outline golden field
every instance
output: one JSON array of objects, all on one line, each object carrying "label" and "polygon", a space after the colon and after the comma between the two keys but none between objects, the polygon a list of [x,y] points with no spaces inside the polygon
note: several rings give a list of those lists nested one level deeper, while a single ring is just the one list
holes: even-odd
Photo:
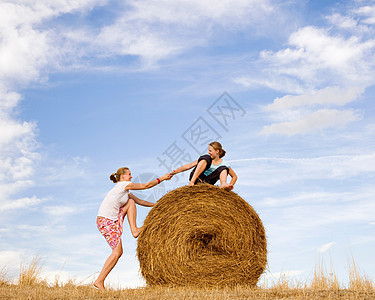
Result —
[{"label": "golden field", "polygon": [[21,265],[19,276],[15,283],[7,276],[6,267],[0,269],[0,299],[261,299],[375,299],[375,283],[365,275],[359,272],[354,261],[349,264],[348,284],[344,288],[337,280],[335,274],[330,272],[328,276],[322,263],[317,266],[311,281],[307,283],[292,282],[283,277],[274,283],[261,282],[255,287],[243,286],[221,287],[203,287],[198,288],[193,286],[185,287],[162,286],[146,287],[131,289],[117,289],[109,288],[104,292],[100,292],[91,285],[76,284],[73,280],[66,283],[60,283],[57,277],[53,284],[49,283],[40,276],[39,260],[35,258],[28,266]]}]

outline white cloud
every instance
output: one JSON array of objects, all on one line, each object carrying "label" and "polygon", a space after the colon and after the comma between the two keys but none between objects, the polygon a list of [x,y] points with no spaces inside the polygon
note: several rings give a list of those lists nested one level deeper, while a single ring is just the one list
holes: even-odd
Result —
[{"label": "white cloud", "polygon": [[[367,174],[370,175],[375,173],[375,153],[369,153],[371,154],[351,155],[327,156],[311,158],[288,158],[264,157],[236,160],[230,160],[232,166],[236,171],[240,179],[238,185],[256,186],[263,187],[276,186],[294,183],[303,180],[321,180],[326,179],[337,180],[341,180]],[[249,169],[254,171],[249,173]]]},{"label": "white cloud", "polygon": [[217,28],[236,29],[259,22],[267,24],[266,20],[274,9],[274,4],[270,1],[249,0],[223,1],[219,3],[209,0],[177,1],[165,0],[161,1],[149,0],[129,2],[121,16],[113,24],[103,28],[97,38],[94,46],[104,52],[122,55],[139,55],[146,64],[151,65],[160,59],[180,53],[195,46],[205,45],[212,36]]},{"label": "white cloud", "polygon": [[367,24],[375,24],[375,6],[363,6],[359,8],[352,11],[359,16],[360,16],[364,17],[365,18],[361,21]]},{"label": "white cloud", "polygon": [[25,87],[29,84],[43,80],[49,70],[56,68],[63,56],[68,50],[61,46],[61,42],[56,42],[57,30],[52,28],[44,26],[44,22],[62,14],[81,10],[90,9],[95,6],[107,2],[100,0],[87,0],[81,1],[60,0],[51,2],[41,1],[16,1],[0,3],[0,132],[0,191],[1,199],[0,203],[2,211],[24,206],[24,202],[34,206],[39,201],[36,197],[17,200],[12,199],[13,194],[19,192],[33,184],[34,167],[39,158],[36,139],[37,123],[17,119],[17,106],[22,97],[15,90]]},{"label": "white cloud", "polygon": [[314,192],[313,190],[309,193],[299,193],[281,197],[266,198],[260,204],[265,210],[270,209],[275,209],[287,220],[291,227],[296,226],[301,229],[306,228],[312,231],[318,230],[321,227],[333,224],[341,224],[345,225],[357,223],[361,224],[373,221],[373,214],[375,210],[375,205],[371,202],[375,194],[374,190],[363,188],[350,192]]},{"label": "white cloud", "polygon": [[10,210],[20,209],[25,208],[29,208],[38,205],[46,200],[40,199],[39,199],[35,196],[30,198],[29,197],[15,200],[7,201],[1,201],[0,204],[0,212],[4,212]]},{"label": "white cloud", "polygon": [[327,19],[333,24],[339,28],[346,29],[352,29],[357,27],[358,26],[358,22],[353,17],[349,16],[344,16],[340,14],[336,13],[335,14],[328,16]]},{"label": "white cloud", "polygon": [[59,206],[48,206],[43,208],[43,211],[47,214],[53,217],[63,217],[68,215],[69,216],[80,212],[82,210],[78,208],[73,206],[65,206],[61,205]]},{"label": "white cloud", "polygon": [[301,95],[288,95],[280,98],[276,98],[273,103],[266,106],[265,108],[267,111],[271,111],[289,109],[297,107],[301,107],[321,105],[334,105],[341,106],[353,101],[357,99],[359,95],[364,91],[360,88],[354,88],[326,87],[326,88],[310,93],[305,94]]},{"label": "white cloud", "polygon": [[[346,79],[359,80],[359,77],[364,78],[366,74],[370,74],[367,64],[373,65],[372,57],[375,44],[374,40],[361,41],[357,36],[352,36],[348,38],[332,35],[325,29],[309,26],[300,29],[291,34],[288,41],[291,47],[274,53],[269,51],[263,51],[260,56],[266,60],[283,65],[279,70],[280,74],[290,75],[305,80],[313,80],[319,83],[319,79],[323,71],[328,71],[338,77],[342,76]],[[366,56],[370,53],[370,57]]]},{"label": "white cloud", "polygon": [[312,191],[305,193],[299,193],[295,195],[289,195],[286,197],[267,197],[262,201],[262,205],[269,207],[283,207],[295,205],[317,204],[326,203],[332,203],[337,202],[337,199],[341,199],[342,202],[345,202],[347,200],[352,200],[356,199],[356,195],[352,193],[346,193],[340,192],[336,193],[322,192],[316,192]]},{"label": "white cloud", "polygon": [[[254,65],[255,69],[253,74],[237,76],[234,81],[245,86],[250,87],[261,85],[285,92],[292,93],[301,93],[301,88],[305,92],[328,86],[357,86],[362,88],[373,84],[375,69],[375,40],[371,33],[373,29],[357,20],[350,11],[345,14],[336,13],[326,17],[330,23],[322,27],[310,26],[302,27],[290,34],[286,47],[277,51],[263,50],[260,54],[259,59]],[[360,8],[357,13],[373,15],[374,7]]]},{"label": "white cloud", "polygon": [[330,248],[336,244],[335,242],[331,242],[326,244],[325,244],[320,247],[319,247],[317,251],[320,253],[323,253],[330,249]]},{"label": "white cloud", "polygon": [[24,254],[23,251],[0,251],[0,266],[5,268],[11,272],[15,275],[15,272],[19,271],[21,260],[22,255]]},{"label": "white cloud", "polygon": [[342,128],[348,123],[359,119],[359,116],[352,110],[321,109],[307,115],[300,119],[286,122],[277,123],[269,125],[263,127],[261,134],[267,135],[272,134],[277,134],[289,136],[301,134],[313,133],[326,128]]},{"label": "white cloud", "polygon": [[12,194],[23,190],[31,186],[34,173],[34,163],[39,160],[39,156],[35,151],[36,147],[35,134],[35,129],[36,125],[32,122],[22,122],[15,119],[14,114],[14,110],[21,98],[19,94],[7,92],[0,88],[0,150],[0,204],[1,206],[11,200]]},{"label": "white cloud", "polygon": [[244,76],[240,76],[233,79],[233,83],[239,84],[247,88],[263,88],[263,87],[278,91],[282,91],[284,92],[301,94],[306,92],[306,87],[301,85],[301,83],[297,79],[289,77],[284,76],[280,76],[277,74],[268,73],[266,77],[259,77],[259,73],[251,76],[252,77]]},{"label": "white cloud", "polygon": [[0,34],[1,38],[0,49],[0,79],[2,84],[5,84],[8,89],[12,89],[15,84],[27,85],[29,82],[41,80],[44,68],[52,69],[56,67],[67,50],[61,42],[56,43],[55,37],[58,33],[54,28],[44,28],[43,23],[62,14],[86,9],[90,9],[95,6],[107,2],[100,0],[72,1],[73,0],[45,1],[38,1],[30,1],[4,2],[0,3]]},{"label": "white cloud", "polygon": [[22,137],[33,135],[35,126],[33,123],[29,122],[23,122],[21,123],[14,120],[6,120],[2,119],[4,120],[0,120],[0,126],[1,130],[0,135],[0,146],[7,145],[14,140],[19,139],[17,140],[22,139]]}]

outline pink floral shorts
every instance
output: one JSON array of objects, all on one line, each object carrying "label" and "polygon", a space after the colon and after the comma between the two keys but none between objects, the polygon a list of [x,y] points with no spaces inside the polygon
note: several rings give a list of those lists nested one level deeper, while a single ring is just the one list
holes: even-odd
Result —
[{"label": "pink floral shorts", "polygon": [[121,239],[121,236],[123,232],[123,213],[121,208],[118,215],[118,220],[112,220],[104,217],[98,216],[97,219],[97,226],[102,235],[103,235],[111,248],[114,249],[117,247]]}]

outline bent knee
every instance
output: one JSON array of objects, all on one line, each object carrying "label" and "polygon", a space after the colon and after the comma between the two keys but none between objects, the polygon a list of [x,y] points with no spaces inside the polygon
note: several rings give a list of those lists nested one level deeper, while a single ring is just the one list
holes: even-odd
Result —
[{"label": "bent knee", "polygon": [[204,160],[199,161],[198,165],[200,165],[204,167],[206,167],[208,163],[207,162],[207,161],[203,159]]},{"label": "bent knee", "polygon": [[121,249],[120,251],[116,251],[112,254],[114,254],[116,258],[120,258],[122,256],[123,252]]},{"label": "bent knee", "polygon": [[228,175],[229,174],[229,170],[227,168],[223,168],[220,170],[218,170],[220,175],[224,174]]}]

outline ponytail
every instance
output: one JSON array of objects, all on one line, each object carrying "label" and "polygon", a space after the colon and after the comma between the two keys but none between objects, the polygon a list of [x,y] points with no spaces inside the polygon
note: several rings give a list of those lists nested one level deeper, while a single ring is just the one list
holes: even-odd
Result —
[{"label": "ponytail", "polygon": [[114,182],[112,183],[117,183],[116,174],[117,173],[112,173],[110,176],[110,180]]},{"label": "ponytail", "polygon": [[120,179],[121,175],[126,174],[124,173],[130,169],[126,167],[121,167],[123,168],[119,168],[116,173],[112,173],[110,176],[110,180],[114,183],[117,183]]}]

